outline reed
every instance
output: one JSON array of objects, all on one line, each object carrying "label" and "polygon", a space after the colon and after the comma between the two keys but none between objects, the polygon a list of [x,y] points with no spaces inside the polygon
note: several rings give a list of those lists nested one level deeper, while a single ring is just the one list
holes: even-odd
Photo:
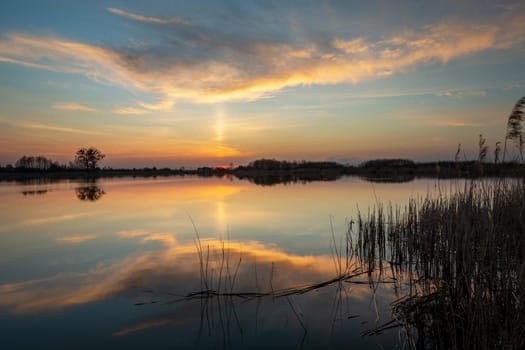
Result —
[{"label": "reed", "polygon": [[390,268],[405,289],[398,300],[392,304],[393,314],[398,324],[404,326],[414,348],[455,349],[525,349],[525,226],[525,186],[522,180],[497,180],[490,182],[471,182],[447,195],[442,194],[418,200],[412,199],[405,208],[389,207],[386,211],[380,204],[364,218],[359,214],[359,231],[356,249],[367,271],[383,270],[385,263]]},{"label": "reed", "polygon": [[[334,285],[340,287],[347,283],[371,285],[373,301],[378,284],[390,283],[398,298],[392,305],[392,320],[365,331],[363,335],[375,335],[395,327],[400,327],[410,349],[525,349],[525,234],[525,183],[522,178],[465,181],[462,185],[458,182],[446,192],[439,189],[435,195],[412,199],[403,207],[378,203],[364,214],[359,213],[356,222],[350,221],[345,236],[337,239],[332,227],[331,245],[334,270],[334,277],[305,285],[277,286],[273,284],[274,264],[267,266],[267,273],[254,262],[254,285],[241,287],[236,284],[243,257],[232,253],[229,239],[219,247],[210,248],[195,229],[195,243],[200,269],[200,289],[179,297],[177,301],[201,300],[203,313],[209,324],[208,303],[215,299],[221,309],[235,310],[234,299],[243,301],[257,300],[258,305],[263,298],[280,299],[311,292]],[[229,312],[226,319],[235,320],[235,312]],[[368,276],[366,282],[357,278]],[[298,317],[299,322],[304,329],[303,321]]]}]

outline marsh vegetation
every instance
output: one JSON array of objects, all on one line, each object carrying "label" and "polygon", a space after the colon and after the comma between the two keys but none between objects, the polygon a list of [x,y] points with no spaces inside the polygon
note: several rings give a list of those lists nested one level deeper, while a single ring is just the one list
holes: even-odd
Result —
[{"label": "marsh vegetation", "polygon": [[521,179],[489,182],[472,182],[452,194],[431,196],[419,200],[413,199],[404,208],[379,205],[359,221],[359,255],[370,270],[389,268],[405,292],[393,305],[393,314],[399,325],[405,328],[414,348],[461,349],[521,349],[525,347],[525,307],[523,303],[525,297],[525,187]]},{"label": "marsh vegetation", "polygon": [[331,242],[334,271],[332,278],[302,285],[274,287],[274,264],[268,265],[263,284],[260,279],[262,269],[255,264],[253,272],[255,283],[251,288],[237,287],[239,270],[242,262],[242,256],[232,259],[228,241],[212,248],[201,241],[197,231],[195,242],[200,269],[201,289],[182,296],[179,300],[221,300],[224,305],[234,305],[233,299],[251,300],[288,298],[335,286],[339,296],[346,293],[345,284],[368,284],[373,292],[380,285],[388,284],[394,291],[396,299],[391,305],[392,319],[369,328],[361,335],[372,336],[393,328],[399,329],[407,349],[523,349],[525,345],[525,305],[525,205],[525,185],[521,179],[507,180],[469,181],[425,197],[411,199],[404,207],[378,203],[364,213],[359,213],[356,221],[350,221],[345,236],[339,238],[333,233]]}]

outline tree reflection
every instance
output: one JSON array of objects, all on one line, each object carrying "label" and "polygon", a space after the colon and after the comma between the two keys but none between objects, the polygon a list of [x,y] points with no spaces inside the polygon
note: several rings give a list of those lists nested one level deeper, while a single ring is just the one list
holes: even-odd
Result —
[{"label": "tree reflection", "polygon": [[46,189],[44,190],[33,190],[21,191],[21,192],[24,196],[37,195],[43,195],[47,193],[49,191]]},{"label": "tree reflection", "polygon": [[92,184],[88,186],[84,186],[76,188],[75,191],[77,198],[82,201],[95,201],[99,200],[102,196],[106,194],[106,192],[96,185]]}]

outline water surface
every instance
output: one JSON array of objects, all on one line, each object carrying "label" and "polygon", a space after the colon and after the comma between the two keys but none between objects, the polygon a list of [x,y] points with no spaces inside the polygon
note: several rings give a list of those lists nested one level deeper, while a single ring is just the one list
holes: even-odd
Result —
[{"label": "water surface", "polygon": [[[436,180],[417,180],[405,183],[372,183],[351,176],[332,182],[262,186],[228,178],[169,177],[154,179],[101,179],[96,181],[0,182],[0,326],[2,330],[2,342],[10,348],[165,348],[169,346],[180,348],[342,348],[400,348],[398,329],[389,330],[378,336],[362,336],[363,332],[390,319],[389,303],[396,298],[393,288],[381,284],[374,293],[367,284],[337,283],[302,294],[294,294],[284,297],[243,297],[183,298],[202,289],[242,292],[268,292],[326,281],[338,274],[337,251],[343,251],[343,240],[349,221],[356,219],[358,210],[364,213],[377,202],[406,204],[410,197],[422,196],[436,191]],[[454,186],[454,182],[441,182],[439,186],[447,191]],[[357,276],[355,280],[366,281],[366,276]],[[358,264],[352,259],[352,268]]]}]

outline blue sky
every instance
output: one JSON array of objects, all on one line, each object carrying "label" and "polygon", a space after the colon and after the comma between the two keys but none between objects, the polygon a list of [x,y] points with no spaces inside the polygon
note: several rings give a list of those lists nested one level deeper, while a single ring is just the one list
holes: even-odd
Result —
[{"label": "blue sky", "polygon": [[491,146],[504,139],[506,122],[513,105],[525,92],[525,5],[518,1],[403,1],[394,3],[383,1],[201,1],[185,2],[163,1],[1,1],[0,6],[0,124],[0,164],[13,163],[23,155],[44,155],[65,163],[79,147],[94,145],[107,154],[106,165],[131,167],[152,166],[188,167],[227,163],[242,164],[262,156],[283,159],[325,159],[354,163],[378,157],[400,157],[421,160],[452,159],[460,142],[468,158],[475,158],[478,136],[483,133]]}]

